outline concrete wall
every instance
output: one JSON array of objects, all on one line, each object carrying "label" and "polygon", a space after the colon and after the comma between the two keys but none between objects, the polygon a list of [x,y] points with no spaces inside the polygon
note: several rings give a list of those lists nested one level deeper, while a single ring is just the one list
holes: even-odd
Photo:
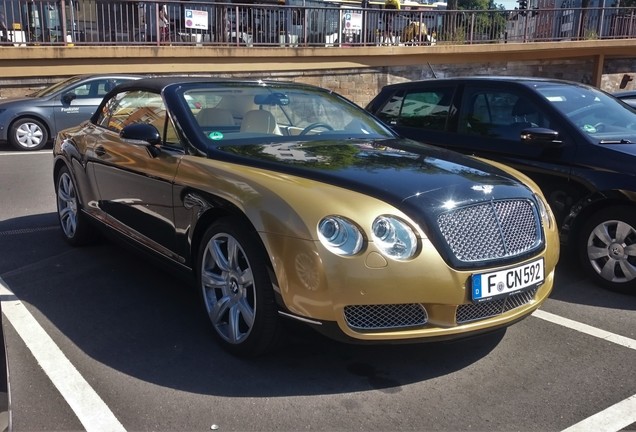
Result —
[{"label": "concrete wall", "polygon": [[[600,88],[610,92],[621,90],[620,83],[625,82],[624,90],[636,89],[636,56],[633,58],[606,58],[602,63],[602,70],[598,71],[598,61],[593,57],[581,57],[569,59],[534,59],[511,61],[476,61],[475,57],[464,63],[458,62],[457,58],[448,63],[439,62],[435,63],[424,62],[419,64],[407,65],[306,70],[230,72],[205,74],[220,77],[265,78],[304,82],[333,90],[363,106],[378,92],[383,85],[411,80],[469,75],[486,75],[531,76],[563,79],[595,85],[595,74],[600,73]],[[23,96],[35,90],[60,80],[62,76],[45,76],[0,81],[0,98]]]}]

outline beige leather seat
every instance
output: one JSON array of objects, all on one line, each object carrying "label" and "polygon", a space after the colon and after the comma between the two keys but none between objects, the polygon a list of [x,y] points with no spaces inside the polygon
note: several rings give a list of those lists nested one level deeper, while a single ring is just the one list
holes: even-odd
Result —
[{"label": "beige leather seat", "polygon": [[263,110],[252,110],[246,112],[243,117],[243,120],[241,124],[240,132],[244,132],[282,135],[282,134],[273,115],[269,111]]},{"label": "beige leather seat", "polygon": [[201,127],[228,126],[234,126],[235,124],[231,111],[219,108],[204,108],[199,111],[196,117],[198,122]]}]

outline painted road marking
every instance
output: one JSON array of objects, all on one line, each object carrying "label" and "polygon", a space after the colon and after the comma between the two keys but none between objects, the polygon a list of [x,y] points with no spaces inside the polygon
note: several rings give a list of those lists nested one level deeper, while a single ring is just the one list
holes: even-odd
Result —
[{"label": "painted road marking", "polygon": [[611,431],[619,431],[623,429],[636,421],[636,394],[566,429],[562,432],[588,432]]},{"label": "painted road marking", "polygon": [[[636,394],[624,400],[601,411],[564,430],[563,432],[596,432],[601,431],[608,432],[619,431],[636,422]],[[636,350],[636,340],[605,331],[591,326],[540,310],[536,310],[532,315],[538,318],[581,332],[631,349]]]},{"label": "painted road marking", "polygon": [[565,318],[541,310],[537,310],[532,314],[534,316],[559,325],[576,330],[583,333],[600,338],[619,345],[636,350],[636,340],[625,337],[599,329],[582,323]]},{"label": "painted road marking", "polygon": [[54,152],[51,150],[41,150],[39,151],[22,151],[4,152],[0,153],[0,156],[9,156],[28,155],[32,155],[51,154]]},{"label": "painted road marking", "polygon": [[[0,277],[0,294],[2,298],[2,312],[23,340],[49,378],[69,405],[88,432],[111,431],[125,431],[125,429],[103,401],[81,375],[21,302]],[[636,422],[636,394],[564,430],[563,432],[618,431]],[[636,340],[625,337],[543,311],[537,310],[532,314],[536,317],[628,348],[636,350]]]},{"label": "painted road marking", "polygon": [[20,336],[46,374],[74,412],[81,423],[88,432],[98,432],[107,431],[114,432],[126,430],[99,396],[85,380],[59,348],[22,303],[11,291],[0,277],[0,293],[2,300],[2,312]]}]

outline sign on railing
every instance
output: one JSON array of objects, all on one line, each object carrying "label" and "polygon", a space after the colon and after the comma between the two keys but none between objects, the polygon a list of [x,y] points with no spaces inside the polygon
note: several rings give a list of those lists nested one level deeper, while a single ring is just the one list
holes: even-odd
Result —
[{"label": "sign on railing", "polygon": [[636,38],[636,8],[609,7],[603,8],[537,8],[531,0],[524,10],[446,10],[443,3],[427,4],[410,3],[399,10],[386,10],[380,5],[370,3],[369,7],[359,7],[355,4],[314,0],[286,0],[283,5],[266,2],[250,4],[220,3],[212,1],[171,1],[159,3],[147,1],[67,0],[5,0],[0,8],[0,45],[163,45],[202,45],[276,47],[350,46],[456,44],[513,43],[571,40]]}]

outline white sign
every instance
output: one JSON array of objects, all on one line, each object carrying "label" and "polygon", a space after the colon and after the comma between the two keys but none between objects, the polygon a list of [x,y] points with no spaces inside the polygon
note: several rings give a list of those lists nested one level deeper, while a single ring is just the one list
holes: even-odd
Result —
[{"label": "white sign", "polygon": [[356,30],[362,30],[362,12],[351,11],[344,14],[344,19],[345,23],[344,24],[345,30],[351,31]]},{"label": "white sign", "polygon": [[191,29],[208,30],[208,11],[185,9],[185,27]]}]

